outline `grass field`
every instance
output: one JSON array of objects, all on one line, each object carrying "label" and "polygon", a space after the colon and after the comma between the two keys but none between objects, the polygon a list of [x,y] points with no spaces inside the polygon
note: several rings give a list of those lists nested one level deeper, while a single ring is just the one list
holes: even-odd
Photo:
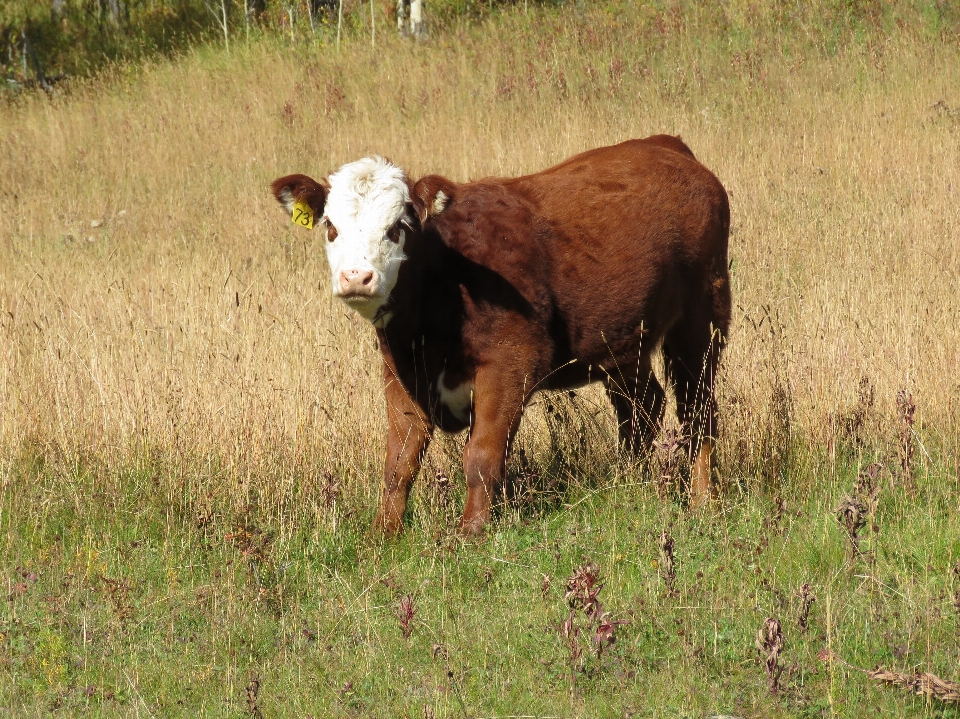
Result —
[{"label": "grass field", "polygon": [[[353,717],[761,717],[960,716],[957,706],[878,684],[854,667],[960,675],[960,32],[932,10],[844,26],[797,24],[789,35],[777,32],[777,5],[730,3],[721,11],[583,8],[509,12],[417,43],[350,36],[339,49],[263,39],[77,82],[56,97],[25,95],[0,103],[0,575],[0,714],[12,716]],[[459,437],[443,439],[430,449],[403,538],[386,542],[367,534],[379,491],[385,424],[373,331],[331,297],[325,261],[313,235],[292,226],[266,189],[273,178],[294,171],[319,176],[367,153],[385,154],[416,176],[432,171],[460,179],[534,171],[590,147],[661,132],[679,133],[731,192],[734,320],[720,381],[722,498],[712,507],[690,512],[673,488],[684,468],[665,439],[648,467],[617,454],[612,414],[597,388],[538,399],[526,414],[511,467],[518,491],[482,541],[463,543],[453,532],[463,494]],[[567,580],[588,563],[599,567],[604,625],[566,600]],[[768,616],[783,625],[777,694],[754,642]],[[816,597],[801,628],[804,583]],[[672,557],[660,548],[664,531],[673,538]],[[845,505],[852,535],[836,516]]]}]

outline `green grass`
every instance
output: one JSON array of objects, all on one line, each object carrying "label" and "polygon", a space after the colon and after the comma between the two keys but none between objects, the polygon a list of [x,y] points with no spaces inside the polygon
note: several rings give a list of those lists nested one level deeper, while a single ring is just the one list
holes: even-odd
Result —
[{"label": "green grass", "polygon": [[[6,570],[6,599],[0,612],[0,704],[11,715],[234,717],[249,715],[248,686],[257,679],[256,707],[265,717],[344,716],[413,717],[552,716],[903,716],[960,717],[960,711],[879,686],[845,665],[816,658],[827,647],[850,665],[912,671],[916,666],[948,678],[960,674],[960,623],[952,600],[959,581],[950,572],[960,556],[960,529],[954,517],[960,497],[955,478],[931,467],[911,495],[884,476],[873,532],[865,529],[864,556],[847,562],[846,536],[832,512],[856,479],[856,462],[810,456],[799,476],[787,477],[779,519],[775,493],[730,491],[722,504],[700,514],[661,497],[631,470],[598,482],[575,483],[555,506],[535,513],[513,503],[483,541],[463,543],[449,530],[451,516],[423,489],[416,498],[407,535],[386,544],[365,534],[372,507],[330,506],[329,515],[281,527],[278,508],[252,506],[238,517],[184,507],[154,488],[171,484],[147,463],[105,476],[100,468],[79,466],[68,482],[37,469],[8,477],[3,490],[1,566]],[[567,576],[588,560],[602,568],[602,608],[618,621],[615,644],[598,659],[584,640],[585,660],[571,667],[569,647],[558,631],[570,611],[563,597]],[[766,616],[781,620],[785,638],[781,694],[770,696],[754,640]],[[676,579],[672,594],[658,572],[657,536],[666,528],[675,539]],[[798,588],[808,581],[817,597],[806,632],[797,627]],[[409,594],[415,611],[408,640],[402,636],[398,605]],[[586,634],[588,621],[580,612],[576,621]]]}]

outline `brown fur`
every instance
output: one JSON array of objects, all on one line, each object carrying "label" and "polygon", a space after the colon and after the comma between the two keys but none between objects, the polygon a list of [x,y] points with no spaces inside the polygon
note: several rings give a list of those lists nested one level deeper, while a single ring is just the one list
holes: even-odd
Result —
[{"label": "brown fur", "polygon": [[[478,531],[490,520],[493,498],[504,480],[506,459],[524,407],[536,390],[570,388],[603,380],[617,413],[622,443],[638,452],[649,448],[663,415],[664,391],[651,372],[651,355],[661,344],[677,400],[679,417],[692,431],[693,500],[703,500],[712,494],[710,451],[716,431],[713,382],[731,313],[727,262],[729,210],[725,189],[679,138],[661,135],[585,152],[540,173],[512,179],[485,179],[460,185],[438,176],[426,176],[411,187],[412,205],[422,224],[404,245],[408,255],[391,296],[392,319],[378,334],[383,357],[388,419],[387,452],[382,501],[375,525],[390,535],[400,530],[410,488],[434,427],[453,433],[471,427],[463,458],[468,491],[461,527],[466,532]],[[475,385],[470,423],[457,419],[439,402],[438,377],[442,371],[448,390],[472,379]],[[438,190],[447,198],[436,204]]]}]

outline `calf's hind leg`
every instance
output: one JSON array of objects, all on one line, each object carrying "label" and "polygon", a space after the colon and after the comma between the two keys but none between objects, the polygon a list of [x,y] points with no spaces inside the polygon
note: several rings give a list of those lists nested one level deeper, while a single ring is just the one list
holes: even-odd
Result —
[{"label": "calf's hind leg", "polygon": [[644,354],[632,367],[620,368],[607,376],[605,383],[605,388],[617,415],[618,428],[621,445],[627,450],[637,453],[649,451],[653,441],[659,432],[664,412],[665,400],[665,392],[652,371],[649,354]]},{"label": "calf's hind leg", "polygon": [[673,382],[677,405],[677,414],[680,424],[690,427],[690,455],[692,462],[690,492],[692,505],[701,504],[716,495],[712,479],[712,450],[716,435],[716,404],[714,396],[714,383],[722,346],[722,334],[709,322],[683,323],[672,331],[666,339],[663,350],[669,374]]}]

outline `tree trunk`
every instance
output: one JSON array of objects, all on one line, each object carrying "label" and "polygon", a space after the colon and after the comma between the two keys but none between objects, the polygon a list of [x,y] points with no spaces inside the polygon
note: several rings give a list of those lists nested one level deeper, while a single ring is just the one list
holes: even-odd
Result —
[{"label": "tree trunk", "polygon": [[223,21],[223,27],[225,42],[225,47],[227,52],[229,53],[228,19],[227,0],[221,0],[221,9]]},{"label": "tree trunk", "polygon": [[336,42],[336,47],[339,52],[341,33],[342,24],[343,8],[343,0],[339,0],[338,11],[337,33]]},{"label": "tree trunk", "polygon": [[25,81],[27,77],[27,62],[28,58],[33,65],[36,81],[44,90],[48,91],[52,88],[47,81],[40,62],[34,51],[24,28],[21,31],[21,37],[23,45],[23,71]]},{"label": "tree trunk", "polygon": [[411,0],[410,5],[410,33],[415,37],[420,37],[424,35],[423,10],[423,0]]},{"label": "tree trunk", "polygon": [[107,0],[107,4],[109,19],[112,25],[117,26],[120,24],[121,13],[120,11],[119,0]]}]

